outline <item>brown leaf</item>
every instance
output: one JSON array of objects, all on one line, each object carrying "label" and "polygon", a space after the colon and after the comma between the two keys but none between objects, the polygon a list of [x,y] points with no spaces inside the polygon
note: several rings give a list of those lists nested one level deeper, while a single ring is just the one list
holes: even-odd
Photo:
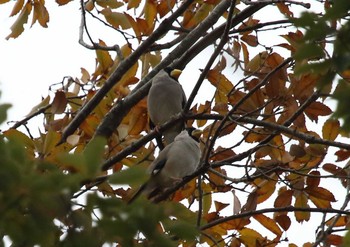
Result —
[{"label": "brown leaf", "polygon": [[225,160],[225,159],[233,157],[235,154],[235,152],[231,149],[224,148],[220,146],[215,150],[215,151],[212,157],[211,158],[212,161],[218,161]]},{"label": "brown leaf", "polygon": [[312,102],[305,110],[305,114],[312,120],[317,122],[319,116],[326,116],[331,114],[332,112],[332,110],[327,106],[320,102]]},{"label": "brown leaf", "polygon": [[62,91],[57,91],[53,100],[51,108],[51,112],[54,114],[60,114],[64,112],[66,108],[67,104],[67,99],[65,93]]},{"label": "brown leaf", "polygon": [[254,211],[255,210],[257,206],[257,202],[258,194],[256,191],[253,191],[253,192],[249,194],[246,204],[242,207],[242,211],[240,212],[244,213],[242,212],[247,212]]},{"label": "brown leaf", "polygon": [[60,6],[63,5],[64,5],[70,2],[71,1],[73,0],[56,0],[56,4],[57,2]]},{"label": "brown leaf", "polygon": [[339,150],[335,152],[335,155],[338,157],[336,161],[343,161],[349,158],[350,156],[350,150]]},{"label": "brown leaf", "polygon": [[207,17],[209,13],[213,8],[213,5],[204,3],[194,12],[194,14],[190,20],[183,26],[186,28],[191,28],[197,25]]},{"label": "brown leaf", "polygon": [[157,6],[157,11],[160,17],[161,18],[165,16],[165,15],[171,11],[174,6],[176,1],[174,0],[160,0],[158,5]]},{"label": "brown leaf", "polygon": [[32,25],[38,20],[40,25],[43,27],[48,27],[47,24],[49,21],[49,14],[44,4],[45,2],[43,0],[39,1],[34,1],[33,7],[34,5],[34,12],[31,26]]},{"label": "brown leaf", "polygon": [[129,0],[128,3],[127,8],[128,10],[132,8],[138,8],[139,4],[140,6],[141,0]]},{"label": "brown leaf", "polygon": [[258,45],[258,41],[256,36],[254,35],[248,34],[243,35],[241,36],[241,40],[245,42],[250,46],[255,47]]},{"label": "brown leaf", "polygon": [[335,202],[336,200],[333,194],[328,190],[322,187],[306,187],[305,190],[308,194],[320,199],[332,202]]},{"label": "brown leaf", "polygon": [[231,204],[225,203],[223,203],[218,201],[214,201],[214,205],[215,205],[216,212],[218,212],[230,205]]},{"label": "brown leaf", "polygon": [[291,17],[291,19],[294,15],[292,14],[294,13],[289,10],[289,5],[288,7],[285,3],[281,2],[278,2],[280,3],[276,3],[277,6],[281,13],[287,16],[287,17]]},{"label": "brown leaf", "polygon": [[324,124],[322,130],[322,134],[323,138],[329,140],[334,141],[339,134],[340,130],[340,124],[339,120],[335,119],[328,119]]},{"label": "brown leaf", "polygon": [[343,236],[336,235],[334,234],[329,234],[331,235],[327,235],[326,242],[327,244],[335,246],[341,246],[343,241]]},{"label": "brown leaf", "polygon": [[302,146],[294,144],[293,143],[290,147],[290,152],[289,150],[290,155],[295,156],[297,158],[303,157],[306,153],[306,152]]},{"label": "brown leaf", "polygon": [[312,171],[308,174],[312,176],[319,176],[317,177],[312,177],[308,176],[306,179],[306,185],[311,188],[315,188],[319,186],[320,180],[320,172],[318,171]]},{"label": "brown leaf", "polygon": [[281,193],[279,193],[279,194],[275,200],[274,205],[274,207],[285,207],[290,206],[292,201],[293,191],[291,190],[286,190]]},{"label": "brown leaf", "polygon": [[276,222],[281,226],[284,231],[287,231],[289,228],[291,224],[291,220],[290,220],[289,216],[285,215],[279,215],[275,217]]}]

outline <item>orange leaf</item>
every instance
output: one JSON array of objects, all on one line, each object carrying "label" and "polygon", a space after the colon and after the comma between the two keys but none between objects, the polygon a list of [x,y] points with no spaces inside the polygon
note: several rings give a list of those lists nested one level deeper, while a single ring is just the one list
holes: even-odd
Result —
[{"label": "orange leaf", "polygon": [[280,3],[276,3],[277,6],[281,13],[287,16],[288,17],[293,17],[293,12],[290,11],[288,6],[284,3],[282,2],[278,2]]},{"label": "orange leaf", "polygon": [[60,6],[63,5],[64,5],[70,2],[71,1],[73,0],[56,0],[56,4],[57,2]]},{"label": "orange leaf", "polygon": [[[211,84],[217,88],[217,90],[221,91],[222,92],[226,95],[232,90],[233,86],[232,82],[229,80],[228,80],[226,76],[221,73],[217,70],[210,70],[207,75],[207,78]],[[227,100],[226,101],[227,103]]]},{"label": "orange leaf", "polygon": [[343,236],[336,235],[334,234],[329,234],[331,235],[327,235],[326,242],[327,244],[335,246],[341,246],[343,241]]},{"label": "orange leaf", "polygon": [[[96,2],[99,6],[107,8],[108,7],[113,9],[118,8],[124,5],[125,4],[119,1],[107,0],[94,0],[91,2]],[[131,0],[128,2],[133,1]]]},{"label": "orange leaf", "polygon": [[290,206],[292,201],[293,191],[291,190],[285,190],[277,196],[274,203],[274,207],[285,207]]},{"label": "orange leaf", "polygon": [[320,187],[312,188],[314,187],[306,187],[305,190],[308,194],[313,196],[317,198],[329,201],[334,202],[336,201],[334,195],[328,190],[324,188]]},{"label": "orange leaf", "polygon": [[15,3],[11,13],[10,12],[10,17],[11,17],[19,13],[22,8],[24,4],[24,0],[17,0]]},{"label": "orange leaf", "polygon": [[318,118],[318,116],[323,116],[330,115],[332,112],[332,110],[327,106],[320,102],[312,102],[305,110],[305,114],[312,120],[317,122]]},{"label": "orange leaf", "polygon": [[338,135],[340,131],[340,124],[339,120],[333,119],[328,119],[324,124],[322,130],[322,134],[323,138],[329,140],[334,141]]},{"label": "orange leaf", "polygon": [[330,202],[331,201],[321,199],[313,196],[311,195],[309,195],[309,198],[314,205],[318,208],[332,208]]},{"label": "orange leaf", "polygon": [[291,220],[290,220],[289,216],[285,215],[279,215],[275,217],[276,222],[281,226],[283,230],[287,231],[289,228],[291,224]]},{"label": "orange leaf", "polygon": [[57,91],[55,94],[55,96],[52,103],[51,112],[54,114],[59,114],[63,113],[66,108],[67,102],[66,96],[64,92],[62,91]]},{"label": "orange leaf", "polygon": [[[109,68],[113,65],[113,61],[108,51],[97,49],[96,51],[98,66],[95,72],[94,71],[94,76],[97,76],[107,72]],[[101,39],[99,42],[99,45],[106,46],[106,45]]]},{"label": "orange leaf", "polygon": [[260,214],[259,215],[255,215],[253,216],[255,220],[256,220],[267,229],[272,232],[277,236],[280,237],[282,235],[282,231],[281,230],[274,220],[264,215]]},{"label": "orange leaf", "polygon": [[231,204],[225,203],[223,203],[218,201],[214,201],[214,205],[215,205],[216,212],[218,212],[230,205]]},{"label": "orange leaf", "polygon": [[161,18],[165,16],[169,11],[171,11],[174,6],[176,1],[174,0],[160,0],[160,1],[157,7],[157,11],[159,15]]},{"label": "orange leaf", "polygon": [[[210,101],[206,101],[205,104],[200,104],[198,107],[198,111],[196,112],[201,113],[210,113],[211,109],[211,103]],[[207,121],[206,119],[201,120],[199,119],[196,120],[198,127],[201,127],[205,125]]]},{"label": "orange leaf", "polygon": [[335,228],[336,227],[338,227],[347,226],[347,225],[349,221],[349,217],[347,216],[340,216],[337,220],[335,224],[334,224],[334,219],[335,221],[336,216],[333,216],[333,217],[326,221],[326,225],[328,226],[333,225],[333,223]]},{"label": "orange leaf", "polygon": [[13,31],[6,37],[7,41],[9,38],[17,38],[24,30],[24,24],[27,23],[29,14],[30,14],[32,9],[32,5],[30,1],[28,1],[23,8],[20,13],[20,14],[14,23],[11,27],[11,31]]},{"label": "orange leaf", "polygon": [[227,149],[220,146],[215,150],[215,151],[212,157],[211,158],[212,161],[219,161],[224,160],[228,158],[232,157],[236,154],[235,153],[232,149]]},{"label": "orange leaf", "polygon": [[130,112],[129,129],[129,134],[132,135],[137,135],[141,133],[145,128],[146,127],[148,122],[147,115],[147,109],[143,107],[139,107],[135,106]]}]

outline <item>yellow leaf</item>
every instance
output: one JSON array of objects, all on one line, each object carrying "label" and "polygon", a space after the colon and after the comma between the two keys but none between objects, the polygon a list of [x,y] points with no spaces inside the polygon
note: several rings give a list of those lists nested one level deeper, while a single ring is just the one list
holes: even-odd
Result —
[{"label": "yellow leaf", "polygon": [[204,3],[199,7],[200,8],[196,10],[194,15],[188,22],[185,26],[185,28],[189,28],[193,27],[197,25],[207,17],[210,12],[213,8],[213,5]]},{"label": "yellow leaf", "polygon": [[220,91],[226,95],[233,89],[233,85],[231,81],[227,79],[228,78],[217,70],[210,70],[207,75],[207,78],[212,85],[214,86]]},{"label": "yellow leaf", "polygon": [[44,138],[44,143],[42,153],[46,155],[51,153],[55,147],[58,142],[59,142],[61,135],[55,131],[49,130]]},{"label": "yellow leaf", "polygon": [[[308,203],[308,199],[305,193],[300,193],[300,194],[296,196],[295,204],[294,205],[295,207],[308,209],[309,207]],[[299,222],[308,221],[310,218],[310,212],[304,211],[295,211],[295,216],[297,221]]]},{"label": "yellow leaf", "polygon": [[260,241],[264,241],[264,237],[259,233],[256,231],[252,229],[247,228],[243,228],[245,229],[239,230],[240,236],[239,238],[245,246],[260,246],[256,244],[260,242]]},{"label": "yellow leaf", "polygon": [[[97,49],[96,52],[98,64],[98,66],[94,74],[96,76],[107,72],[109,68],[113,65],[113,61],[108,51],[101,50]],[[100,45],[104,46],[106,45],[101,39],[99,42]]]},{"label": "yellow leaf", "polygon": [[324,124],[322,130],[322,134],[323,138],[329,140],[334,141],[338,135],[340,131],[340,124],[338,120],[334,119],[328,119]]},{"label": "yellow leaf", "polygon": [[156,20],[157,10],[157,6],[155,0],[146,0],[146,3],[144,9],[144,14],[145,18],[148,28],[147,32],[149,33],[150,32],[154,29],[154,24]]},{"label": "yellow leaf", "polygon": [[22,8],[24,4],[24,0],[17,0],[14,6],[10,15],[10,17],[15,15],[19,13],[19,12]]},{"label": "yellow leaf", "polygon": [[267,229],[272,232],[278,237],[280,237],[282,234],[282,232],[280,228],[273,219],[270,218],[264,215],[260,214],[259,215],[255,215],[253,216],[255,220],[256,220]]},{"label": "yellow leaf", "polygon": [[44,0],[35,0],[33,6],[34,4],[34,10],[32,22],[31,26],[32,25],[38,20],[40,25],[43,27],[47,27],[47,23],[49,22],[49,14],[44,4]]},{"label": "yellow leaf", "polygon": [[[265,51],[258,54],[246,64],[245,69],[245,74],[258,72],[262,67],[266,60],[268,56],[268,53]],[[243,49],[243,46],[242,47]]]},{"label": "yellow leaf", "polygon": [[40,110],[44,107],[45,107],[49,104],[50,100],[50,96],[48,96],[44,99],[38,104],[31,109],[31,111],[25,116],[29,116],[33,114],[34,113],[35,113]]},{"label": "yellow leaf", "polygon": [[21,132],[15,129],[10,129],[3,132],[3,133],[6,138],[16,140],[14,141],[20,142],[26,146],[28,148],[34,151],[35,147],[33,140],[28,137],[28,136]]},{"label": "yellow leaf", "polygon": [[[114,0],[96,0],[96,3],[102,7],[109,7],[113,9],[118,8],[125,5],[124,4],[124,3]],[[94,2],[93,0],[92,2]]]},{"label": "yellow leaf", "polygon": [[6,37],[7,41],[9,38],[17,38],[24,30],[23,24],[27,23],[29,14],[30,14],[32,9],[32,5],[30,1],[28,1],[22,10],[20,14],[15,22],[11,27],[11,31],[13,31]]},{"label": "yellow leaf", "polygon": [[99,13],[103,14],[107,22],[113,26],[113,27],[119,29],[117,28],[127,29],[131,28],[131,25],[128,18],[124,13],[114,12],[109,8],[105,8]]},{"label": "yellow leaf", "polygon": [[138,39],[139,43],[141,40],[141,30],[140,30],[138,25],[136,21],[129,15],[126,13],[124,13],[131,26],[134,31],[135,34]]}]

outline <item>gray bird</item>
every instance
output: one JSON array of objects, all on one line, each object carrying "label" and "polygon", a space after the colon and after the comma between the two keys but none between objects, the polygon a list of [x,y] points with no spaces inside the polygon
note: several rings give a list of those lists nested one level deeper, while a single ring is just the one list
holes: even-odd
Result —
[{"label": "gray bird", "polygon": [[175,137],[174,141],[163,149],[158,156],[148,168],[148,172],[150,176],[149,180],[141,186],[139,190],[135,193],[129,201],[129,203],[133,202],[142,192],[150,199],[159,193],[181,181],[185,177],[190,175],[197,170],[200,161],[201,153],[199,145],[199,137],[202,132],[199,130],[193,128],[189,128],[182,131]]},{"label": "gray bird", "polygon": [[[172,69],[168,67],[158,72],[158,73],[152,80],[152,85],[149,92],[147,102],[148,112],[150,119],[150,124],[151,128],[163,124],[169,120],[175,115],[181,112],[186,103],[186,96],[181,85],[177,80],[181,73],[181,71],[176,69]],[[185,127],[184,121],[182,121],[175,124],[163,132],[165,143],[168,146],[174,139]],[[158,143],[159,146],[159,140]]]}]

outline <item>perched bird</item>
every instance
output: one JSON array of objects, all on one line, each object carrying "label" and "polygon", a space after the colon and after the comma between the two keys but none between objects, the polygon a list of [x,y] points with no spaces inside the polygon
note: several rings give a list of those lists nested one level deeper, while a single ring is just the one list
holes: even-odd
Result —
[{"label": "perched bird", "polygon": [[[148,113],[150,118],[150,127],[154,128],[159,125],[163,124],[169,120],[175,115],[181,112],[186,103],[186,96],[181,85],[177,80],[181,73],[181,70],[174,69],[167,67],[159,72],[152,80],[152,84],[148,96],[147,105],[148,109]],[[163,132],[165,143],[168,146],[174,139],[185,127],[184,121],[182,121],[175,124]],[[159,140],[158,143],[159,146]]]},{"label": "perched bird", "polygon": [[148,181],[140,187],[140,188],[132,197],[129,201],[129,203],[133,202],[142,192],[150,199],[167,188],[172,186],[183,179],[185,177],[190,175],[195,171],[196,171],[199,165],[201,153],[199,145],[199,137],[202,132],[199,130],[193,128],[189,128],[182,131],[175,137],[174,141],[163,149],[158,156],[149,167],[148,170],[150,177]]}]

